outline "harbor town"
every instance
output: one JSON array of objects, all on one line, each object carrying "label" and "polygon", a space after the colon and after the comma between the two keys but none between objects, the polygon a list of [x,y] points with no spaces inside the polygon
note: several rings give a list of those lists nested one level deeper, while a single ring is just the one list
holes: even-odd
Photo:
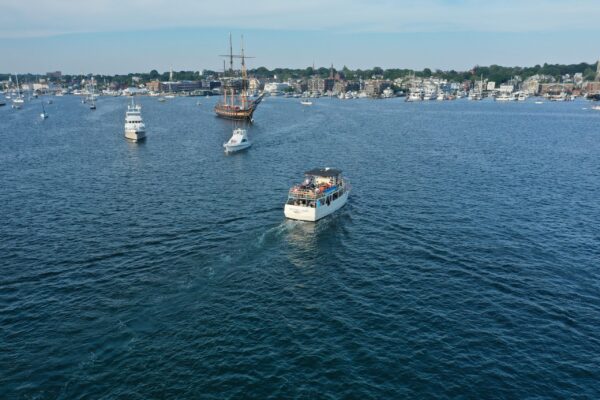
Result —
[{"label": "harbor town", "polygon": [[[280,96],[290,98],[311,97],[335,97],[343,100],[354,99],[382,99],[396,97],[405,97],[407,101],[450,100],[465,98],[472,100],[493,99],[497,101],[522,101],[532,97],[540,97],[552,101],[568,101],[580,97],[596,100],[600,100],[600,63],[592,64],[583,63],[569,66],[538,66],[529,70],[538,70],[542,72],[504,76],[493,71],[499,66],[483,67],[476,66],[463,73],[425,70],[421,71],[376,69],[352,71],[345,67],[337,69],[332,65],[328,68],[309,67],[303,70],[276,69],[271,71],[263,67],[248,70],[246,78],[241,79],[241,71],[230,68],[220,72],[205,70],[158,73],[155,69],[149,73],[111,76],[89,74],[69,75],[56,71],[40,75],[28,74],[18,77],[12,74],[0,74],[0,88],[8,99],[21,93],[25,99],[41,95],[68,95],[89,96],[91,84],[95,87],[95,94],[99,96],[125,96],[140,95],[161,97],[169,96],[203,96],[222,95],[229,90],[240,91],[244,82],[249,98],[261,96]],[[562,70],[579,71],[569,73]]]}]

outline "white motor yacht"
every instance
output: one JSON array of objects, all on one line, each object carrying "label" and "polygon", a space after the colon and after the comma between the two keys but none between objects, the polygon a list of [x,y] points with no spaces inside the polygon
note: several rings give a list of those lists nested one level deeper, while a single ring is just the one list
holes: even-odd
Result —
[{"label": "white motor yacht", "polygon": [[229,141],[223,144],[223,146],[225,149],[225,153],[231,153],[243,150],[251,146],[252,142],[248,139],[246,129],[237,128],[233,130],[233,134]]},{"label": "white motor yacht", "polygon": [[305,221],[316,221],[336,211],[346,204],[351,189],[350,184],[341,176],[341,170],[330,168],[316,168],[305,172],[306,178],[302,184],[294,186],[289,190],[288,199],[284,208],[284,213],[287,218]]},{"label": "white motor yacht", "polygon": [[517,99],[517,98],[514,94],[505,92],[504,92],[495,98],[495,101],[505,101],[503,102],[510,101],[516,101]]},{"label": "white motor yacht", "polygon": [[127,109],[124,128],[125,136],[128,139],[134,141],[139,141],[145,139],[146,136],[145,127],[141,114],[141,106],[135,104],[133,97],[132,96],[131,103]]},{"label": "white motor yacht", "polygon": [[411,90],[411,91],[406,99],[407,102],[411,102],[422,101],[423,99],[423,94],[422,90]]}]

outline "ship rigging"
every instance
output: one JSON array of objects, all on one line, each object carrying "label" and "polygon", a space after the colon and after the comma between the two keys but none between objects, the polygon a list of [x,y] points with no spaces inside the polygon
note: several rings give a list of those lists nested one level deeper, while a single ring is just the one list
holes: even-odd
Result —
[{"label": "ship rigging", "polygon": [[[229,55],[220,55],[223,57],[228,57],[230,66],[229,71],[229,76],[224,78],[223,97],[215,106],[215,112],[219,117],[237,120],[252,120],[253,114],[263,97],[262,93],[256,100],[249,100],[248,89],[248,80],[245,59],[251,57],[245,56],[242,35],[241,55],[233,54],[231,33],[229,39]],[[241,81],[234,78],[233,61],[234,57],[241,59]]]}]

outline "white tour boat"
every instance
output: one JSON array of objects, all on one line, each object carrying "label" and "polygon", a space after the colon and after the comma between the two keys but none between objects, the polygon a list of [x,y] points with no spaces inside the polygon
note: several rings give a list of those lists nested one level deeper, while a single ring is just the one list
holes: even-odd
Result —
[{"label": "white tour boat", "polygon": [[351,188],[349,184],[341,175],[341,170],[330,168],[317,168],[305,172],[306,179],[302,184],[292,187],[289,191],[288,199],[284,208],[284,213],[287,218],[305,221],[316,221],[334,212],[346,204]]},{"label": "white tour boat", "polygon": [[246,129],[237,128],[233,130],[233,134],[229,141],[223,144],[223,146],[225,149],[225,153],[231,153],[243,150],[251,146],[252,142],[248,139]]},{"label": "white tour boat", "polygon": [[145,127],[141,114],[141,106],[135,104],[133,97],[132,98],[131,105],[128,105],[128,108],[126,114],[124,129],[125,133],[125,137],[133,141],[139,141],[145,139],[146,136]]}]

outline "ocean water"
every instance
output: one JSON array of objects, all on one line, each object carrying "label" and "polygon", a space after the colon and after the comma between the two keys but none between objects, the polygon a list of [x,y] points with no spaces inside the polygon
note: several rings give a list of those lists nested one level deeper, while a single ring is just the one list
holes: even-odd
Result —
[{"label": "ocean water", "polygon": [[[126,98],[100,98],[95,113],[83,106],[78,98],[65,96],[46,106],[50,119],[39,119],[40,103],[28,103],[23,110],[0,109],[0,399],[107,399],[200,398],[207,399],[600,398],[600,113],[583,100],[567,103],[424,102],[317,99],[312,107],[302,107],[297,99],[267,98],[259,108],[248,134],[255,144],[247,152],[226,156],[222,147],[234,125],[213,115],[214,98],[178,98],[161,104],[154,98],[140,98],[148,132],[146,143],[126,142],[122,130]],[[339,167],[354,186],[348,204],[337,213],[316,223],[289,222],[282,214],[288,188],[303,179],[302,172],[316,166]]]}]

